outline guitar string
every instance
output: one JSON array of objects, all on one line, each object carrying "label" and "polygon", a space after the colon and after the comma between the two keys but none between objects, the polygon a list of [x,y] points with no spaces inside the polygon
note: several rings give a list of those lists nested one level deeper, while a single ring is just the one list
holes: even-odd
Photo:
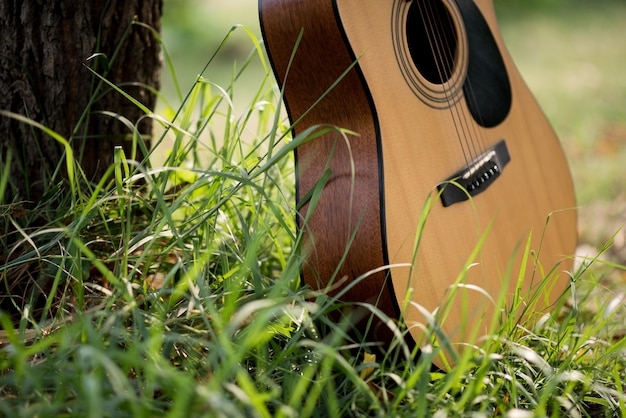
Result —
[{"label": "guitar string", "polygon": [[[442,82],[443,91],[453,124],[466,164],[467,166],[471,160],[471,150],[464,145],[464,131],[461,135],[462,128],[457,123],[449,94],[449,88],[446,88],[442,71],[439,60],[437,58],[441,56],[440,46],[438,42],[432,40],[436,35],[432,21],[431,15],[427,11],[422,0],[415,0],[418,4],[419,11],[425,30],[428,39],[428,43],[435,63],[435,65],[439,78]],[[467,145],[467,141],[465,141],[465,145]],[[468,152],[470,155],[468,158]]]},{"label": "guitar string", "polygon": [[[474,133],[473,137],[478,141],[476,157],[477,156],[487,149],[487,142],[485,138],[485,134],[483,130],[478,128],[478,124],[473,122],[476,118],[469,114],[469,105],[462,108],[465,120],[471,120],[472,122],[468,122],[468,126],[470,126]],[[482,106],[477,106],[477,102],[475,93],[473,80],[469,73],[469,68],[465,80],[467,89],[465,91],[465,98],[467,102],[472,101],[476,110],[478,113],[477,118],[478,120],[482,121]]]},{"label": "guitar string", "polygon": [[[467,86],[467,93],[465,97],[468,102],[472,102],[477,112],[476,119],[479,121],[483,121],[482,106],[477,106],[478,102],[476,97],[473,80],[468,74],[466,78]],[[487,149],[487,142],[488,142],[485,138],[484,130],[478,129],[477,124],[471,124],[478,137],[480,141],[480,145],[483,151]]]},{"label": "guitar string", "polygon": [[[455,108],[461,113],[463,121],[470,132],[469,137],[471,141],[473,149],[473,158],[478,158],[487,147],[483,131],[478,129],[477,125],[474,121],[474,119],[469,113],[469,106],[462,106],[460,105]],[[475,104],[476,100],[470,75],[467,72],[465,80],[467,83],[467,87]],[[444,36],[444,40],[446,43],[446,48],[450,51],[450,46],[448,43],[448,38]],[[437,17],[439,22],[444,22],[439,14]],[[464,96],[467,101],[472,100],[466,95]],[[480,108],[477,108],[479,113],[479,118],[481,118],[480,112]],[[461,35],[457,44],[458,45],[460,43]],[[459,52],[461,47],[457,46]],[[441,9],[436,9],[437,13]]]},{"label": "guitar string", "polygon": [[[463,128],[465,142],[467,147],[470,148],[471,160],[476,159],[481,154],[481,150],[484,149],[481,144],[480,134],[477,133],[476,126],[472,121],[472,117],[468,115],[468,108],[460,103],[457,103],[454,107],[460,124]],[[440,24],[444,21],[439,13],[440,9],[435,9],[437,16],[437,20]],[[450,45],[448,42],[448,38],[444,36],[442,38],[446,43],[445,48],[450,51]],[[452,73],[453,67],[453,62],[448,62],[450,74]],[[446,56],[445,57],[454,60],[454,57]],[[451,19],[451,16],[447,16],[448,19]],[[461,48],[463,46],[457,46],[457,48]],[[466,79],[463,81],[467,81],[467,77]],[[454,30],[453,26],[451,29]]]},{"label": "guitar string", "polygon": [[[469,166],[472,161],[477,158],[484,146],[484,140],[474,124],[469,122],[470,119],[465,108],[458,103],[455,105],[451,97],[452,91],[450,78],[453,74],[454,68],[454,61],[457,57],[450,55],[446,55],[443,50],[450,51],[450,45],[448,37],[446,36],[442,27],[444,21],[438,9],[433,9],[432,3],[428,2],[427,11],[422,7],[422,0],[415,0],[418,1],[420,13],[428,35],[428,39],[446,99],[457,134],[467,166]],[[441,30],[437,30],[434,22],[438,22],[440,26]],[[444,73],[446,70],[449,77],[444,82]],[[470,157],[466,156],[469,152]]]},{"label": "guitar string", "polygon": [[[442,51],[450,51],[450,46],[448,39],[444,31],[443,22],[439,13],[439,9],[433,9],[432,2],[428,2],[429,8],[429,17],[432,16],[429,20],[431,26],[429,29],[434,33],[437,44],[438,57],[434,60],[437,63],[441,62],[444,67],[444,71],[451,77],[453,73],[454,58]],[[461,116],[462,110],[460,105],[455,105],[451,100],[448,104],[456,116],[458,123],[463,134],[463,139],[470,155],[470,161],[476,157],[476,148],[466,119]],[[453,90],[450,86],[453,81],[447,81],[449,91]],[[440,78],[445,91],[446,86],[441,75]],[[438,22],[438,28],[434,27]]]}]

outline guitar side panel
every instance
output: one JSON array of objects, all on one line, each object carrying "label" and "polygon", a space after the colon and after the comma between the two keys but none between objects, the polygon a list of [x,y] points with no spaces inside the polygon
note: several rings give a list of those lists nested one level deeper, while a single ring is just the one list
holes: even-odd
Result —
[{"label": "guitar side panel", "polygon": [[[299,121],[294,129],[297,134],[312,126],[329,125],[351,130],[359,135],[342,135],[338,131],[326,134],[299,147],[296,152],[297,199],[301,207],[298,217],[299,226],[305,235],[304,252],[306,259],[302,272],[302,280],[316,290],[335,284],[332,295],[342,290],[358,277],[386,265],[384,233],[381,156],[377,122],[369,94],[357,66],[348,72],[332,90],[326,91],[355,63],[337,18],[334,0],[260,0],[260,17],[267,49],[279,84],[284,90],[284,97],[291,122]],[[345,293],[342,300],[374,303],[390,317],[397,317],[398,309],[385,272],[381,271],[368,276]],[[328,165],[332,173],[308,222],[303,224],[310,203],[301,201],[322,177]],[[389,340],[389,329],[375,325],[375,339]],[[295,53],[291,68],[287,72],[287,67],[302,29],[302,40]],[[313,107],[324,94],[326,98]]]}]

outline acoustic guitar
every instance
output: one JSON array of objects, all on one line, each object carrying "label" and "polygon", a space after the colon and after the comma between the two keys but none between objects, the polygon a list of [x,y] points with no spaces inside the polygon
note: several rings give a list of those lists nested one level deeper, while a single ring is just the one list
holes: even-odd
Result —
[{"label": "acoustic guitar", "polygon": [[[300,228],[305,236],[306,261],[302,269],[303,282],[315,289],[323,289],[345,301],[372,303],[393,320],[403,320],[409,330],[405,338],[420,345],[430,344],[424,331],[434,317],[450,346],[435,363],[453,362],[459,348],[474,343],[489,331],[499,298],[504,294],[510,304],[514,297],[536,294],[529,317],[550,308],[570,283],[568,272],[577,238],[574,188],[569,168],[558,139],[514,65],[504,45],[491,0],[259,0],[259,8],[264,41],[296,134],[316,125],[340,127],[299,146],[296,151],[296,181]],[[371,340],[388,344],[392,337],[389,327],[379,321],[366,330],[367,322],[359,322],[355,329]],[[542,289],[544,275],[553,270],[550,288]]]}]

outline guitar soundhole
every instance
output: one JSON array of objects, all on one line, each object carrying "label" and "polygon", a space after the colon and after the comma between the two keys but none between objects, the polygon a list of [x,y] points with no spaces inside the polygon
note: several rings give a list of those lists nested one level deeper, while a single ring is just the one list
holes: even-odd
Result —
[{"label": "guitar soundhole", "polygon": [[406,32],[407,44],[411,58],[418,70],[425,79],[434,84],[444,84],[450,79],[454,71],[458,45],[458,38],[453,19],[448,9],[442,1],[436,0],[414,0],[409,9],[406,24]]}]

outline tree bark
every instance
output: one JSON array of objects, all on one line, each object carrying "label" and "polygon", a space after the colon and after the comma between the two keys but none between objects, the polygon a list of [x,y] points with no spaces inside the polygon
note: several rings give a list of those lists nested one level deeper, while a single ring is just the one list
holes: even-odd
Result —
[{"label": "tree bark", "polygon": [[[85,66],[91,67],[151,109],[155,103],[155,94],[145,87],[159,88],[160,47],[150,30],[132,22],[142,22],[159,31],[163,0],[91,0],[87,1],[65,0],[0,0],[0,109],[24,115],[52,129],[70,141],[76,157],[89,181],[98,181],[112,162],[114,146],[121,145],[129,157],[132,152],[131,131],[114,117],[103,115],[102,111],[114,112],[136,124],[143,112],[117,92],[102,83]],[[62,144],[25,124],[5,116],[0,116],[0,165],[4,166],[11,148],[10,187],[2,202],[14,200],[37,202],[51,182],[57,183],[64,174],[64,150]],[[147,119],[138,126],[149,147],[151,131],[151,120]],[[139,148],[136,159],[144,157]]]}]

